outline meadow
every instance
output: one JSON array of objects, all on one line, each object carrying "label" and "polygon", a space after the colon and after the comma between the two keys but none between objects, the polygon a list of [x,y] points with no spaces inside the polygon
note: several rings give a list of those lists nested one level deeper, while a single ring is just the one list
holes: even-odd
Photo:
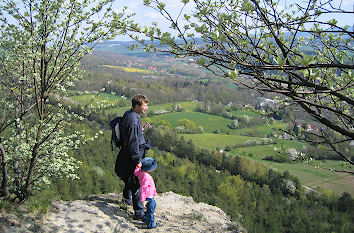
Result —
[{"label": "meadow", "polygon": [[[196,108],[197,104],[196,102],[179,102],[177,103],[172,103],[156,105],[149,105],[148,107],[148,111],[163,110],[171,110],[173,109],[175,105],[179,104],[181,107],[182,108],[186,110],[186,112],[191,112]],[[131,108],[130,104],[125,107],[118,107],[112,108],[105,110],[109,113],[112,113],[118,115],[123,115],[125,111],[129,110]]]},{"label": "meadow", "polygon": [[187,140],[192,140],[194,144],[195,144],[200,147],[205,148],[209,150],[213,150],[217,148],[223,149],[225,146],[232,145],[239,143],[243,143],[247,141],[248,140],[255,139],[255,137],[236,135],[215,134],[211,133],[205,133],[201,134],[182,134],[183,137]]},{"label": "meadow", "polygon": [[204,113],[196,112],[189,112],[185,111],[187,112],[178,112],[159,115],[153,116],[151,118],[152,122],[156,122],[156,123],[162,120],[171,122],[170,123],[172,128],[173,127],[174,128],[178,126],[178,120],[183,119],[188,119],[193,121],[198,127],[202,127],[204,131],[210,133],[214,131],[214,130],[218,130],[231,131],[227,126],[231,121],[232,120],[228,119],[218,116],[216,116]]},{"label": "meadow", "polygon": [[[269,155],[276,155],[278,152],[274,150],[274,146],[278,148],[282,146],[284,151],[289,148],[294,148],[299,151],[303,146],[302,142],[291,140],[284,140],[276,139],[276,144],[252,146],[234,149],[227,153],[231,156],[242,156],[257,161],[274,170],[282,172],[286,170],[291,174],[299,178],[301,184],[305,185],[312,188],[322,187],[321,188],[333,190],[337,193],[347,192],[354,196],[354,179],[352,174],[343,172],[335,172],[343,170],[343,162],[331,160],[320,160],[286,163],[287,162],[282,163],[266,160],[263,159]],[[211,150],[218,148],[222,149],[226,146],[244,142],[250,139],[260,139],[257,137],[248,137],[237,135],[212,134],[204,133],[202,134],[183,134],[183,137],[188,140],[192,140],[197,146]]]},{"label": "meadow", "polygon": [[96,107],[100,106],[104,108],[113,108],[117,106],[118,101],[125,105],[129,105],[130,104],[130,100],[123,99],[119,96],[112,94],[104,93],[101,93],[97,94],[90,94],[74,95],[69,97],[75,102],[84,105],[90,104],[94,107]]},{"label": "meadow", "polygon": [[249,111],[250,110],[238,110],[236,111],[231,111],[232,114],[238,116],[247,115],[251,117],[255,117],[259,116],[257,113]]}]

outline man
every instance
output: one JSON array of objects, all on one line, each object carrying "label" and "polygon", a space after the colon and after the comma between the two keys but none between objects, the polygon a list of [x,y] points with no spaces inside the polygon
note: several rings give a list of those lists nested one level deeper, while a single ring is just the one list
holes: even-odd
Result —
[{"label": "man", "polygon": [[140,114],[144,114],[148,108],[148,100],[145,95],[137,94],[132,99],[132,108],[124,113],[122,123],[122,131],[121,135],[123,139],[123,145],[117,157],[115,168],[117,175],[122,179],[125,184],[123,192],[123,199],[128,205],[133,201],[134,219],[140,219],[144,214],[144,208],[140,200],[140,196],[139,189],[140,187],[138,178],[134,174],[135,166],[140,163],[145,154],[144,154],[146,142],[144,138],[140,118]]}]

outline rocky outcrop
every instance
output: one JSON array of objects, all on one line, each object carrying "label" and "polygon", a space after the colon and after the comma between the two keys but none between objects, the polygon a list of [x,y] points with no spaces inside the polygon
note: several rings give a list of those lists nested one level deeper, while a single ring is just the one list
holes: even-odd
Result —
[{"label": "rocky outcrop", "polygon": [[120,195],[114,194],[110,194],[102,196],[93,196],[86,200],[64,201],[54,201],[52,210],[48,213],[39,221],[30,221],[32,224],[27,223],[25,231],[20,223],[12,227],[10,222],[9,227],[1,229],[7,232],[107,232],[206,232],[246,232],[239,224],[232,222],[226,214],[219,208],[203,203],[195,203],[192,198],[179,195],[171,192],[167,192],[156,197],[157,209],[156,207],[155,219],[160,225],[155,229],[148,230],[143,223],[132,219],[133,212],[132,207],[122,204]]}]

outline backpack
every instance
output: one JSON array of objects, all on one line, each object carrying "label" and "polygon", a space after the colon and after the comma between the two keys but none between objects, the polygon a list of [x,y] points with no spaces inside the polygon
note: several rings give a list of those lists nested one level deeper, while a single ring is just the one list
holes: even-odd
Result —
[{"label": "backpack", "polygon": [[110,127],[112,131],[111,141],[112,151],[113,149],[113,142],[115,146],[119,148],[124,145],[123,140],[123,139],[121,135],[122,129],[122,125],[123,117],[116,117],[116,118],[110,121],[109,124]]}]

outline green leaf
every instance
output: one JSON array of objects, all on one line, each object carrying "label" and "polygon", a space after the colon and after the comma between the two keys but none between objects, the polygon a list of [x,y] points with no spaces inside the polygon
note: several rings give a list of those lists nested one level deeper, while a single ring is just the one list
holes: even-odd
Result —
[{"label": "green leaf", "polygon": [[201,66],[205,66],[206,62],[206,59],[203,57],[199,58],[196,60],[196,62],[197,64]]},{"label": "green leaf", "polygon": [[216,32],[215,30],[215,34],[216,38],[219,38],[219,31],[217,30]]},{"label": "green leaf", "polygon": [[309,66],[308,65],[313,63],[314,61],[314,56],[308,56],[305,54],[303,54],[303,56],[301,60],[300,61],[301,64],[305,66]]},{"label": "green leaf", "polygon": [[224,34],[221,34],[219,38],[220,38],[221,42],[225,42],[227,38]]},{"label": "green leaf", "polygon": [[234,69],[234,70],[229,72],[228,75],[228,77],[234,80],[235,82],[237,80],[239,73],[240,72],[236,69]]},{"label": "green leaf", "polygon": [[144,0],[144,5],[149,6],[151,4],[151,0]]},{"label": "green leaf", "polygon": [[284,59],[280,56],[275,57],[277,58],[273,57],[273,59],[276,63],[277,64],[281,67],[283,67],[285,63],[285,59]]},{"label": "green leaf", "polygon": [[332,25],[337,25],[338,21],[336,19],[332,19],[327,22]]},{"label": "green leaf", "polygon": [[201,8],[200,13],[203,15],[207,15],[207,14],[209,11],[210,10],[206,7],[202,9]]},{"label": "green leaf", "polygon": [[158,6],[157,6],[160,11],[164,10],[164,9],[166,5],[167,4],[161,3],[159,3]]},{"label": "green leaf", "polygon": [[243,1],[243,2],[240,10],[242,11],[249,12],[254,10],[254,6],[253,5],[250,1],[246,0]]}]

